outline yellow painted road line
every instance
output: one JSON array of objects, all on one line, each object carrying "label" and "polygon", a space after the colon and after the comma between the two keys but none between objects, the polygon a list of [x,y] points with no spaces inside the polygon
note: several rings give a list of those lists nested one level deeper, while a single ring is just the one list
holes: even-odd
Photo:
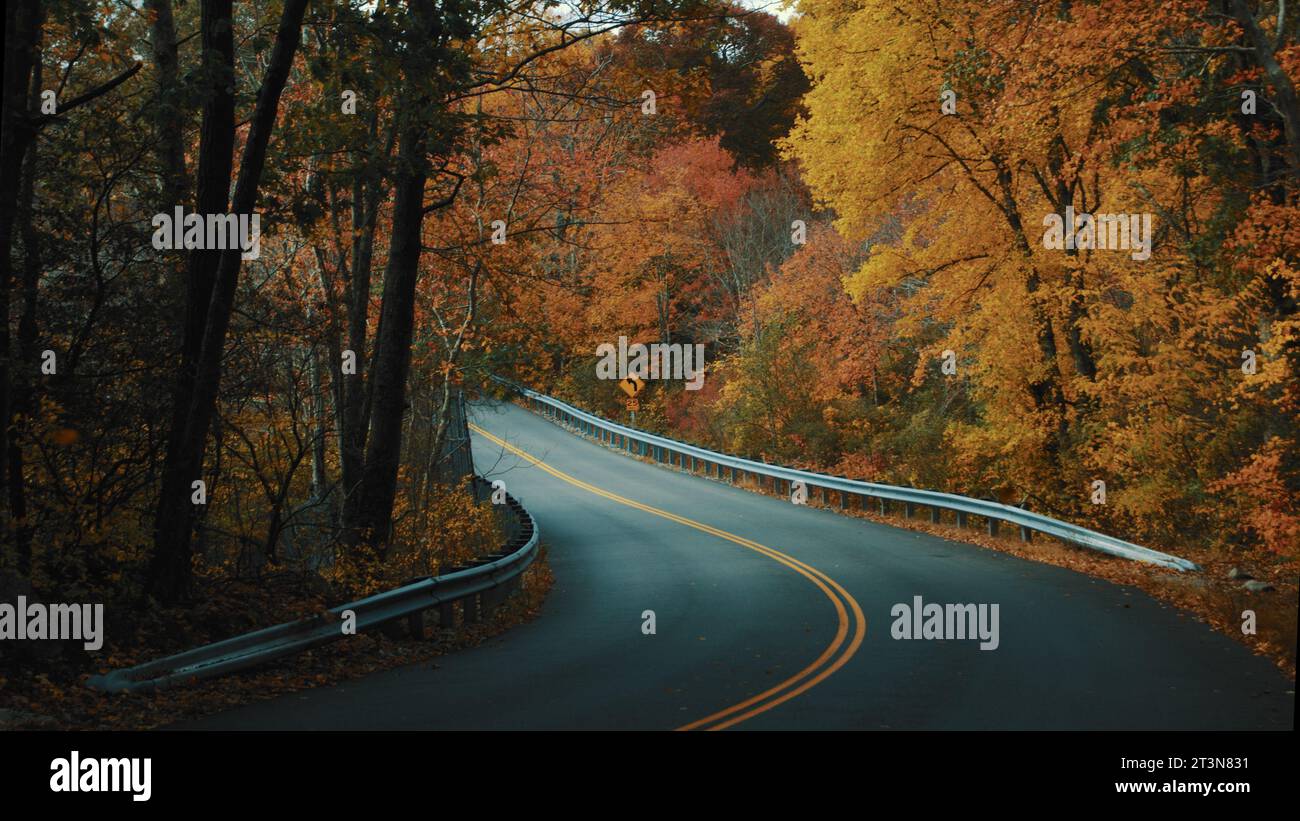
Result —
[{"label": "yellow painted road line", "polygon": [[[771,709],[805,692],[837,671],[856,653],[865,638],[866,620],[860,605],[843,587],[820,571],[782,552],[737,535],[604,490],[563,472],[471,423],[469,427],[489,440],[560,480],[604,498],[718,537],[755,551],[784,565],[808,579],[831,601],[836,611],[838,626],[833,640],[814,661],[798,673],[767,690],[736,704],[678,728],[682,730],[706,729],[715,730],[725,729]],[[842,653],[836,655],[843,645],[851,627],[854,635]]]}]

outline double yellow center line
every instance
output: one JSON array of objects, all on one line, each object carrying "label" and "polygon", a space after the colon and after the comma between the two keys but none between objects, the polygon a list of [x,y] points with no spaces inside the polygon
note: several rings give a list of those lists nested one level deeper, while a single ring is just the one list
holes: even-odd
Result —
[{"label": "double yellow center line", "polygon": [[835,581],[820,571],[782,552],[737,535],[610,492],[580,480],[551,466],[471,423],[472,430],[494,443],[562,481],[601,497],[718,537],[759,553],[785,566],[809,580],[829,599],[835,609],[838,625],[834,638],[813,662],[793,676],[762,692],[731,706],[678,728],[682,730],[719,730],[728,728],[769,710],[809,690],[841,668],[857,651],[865,638],[866,622],[863,612],[856,600]]}]

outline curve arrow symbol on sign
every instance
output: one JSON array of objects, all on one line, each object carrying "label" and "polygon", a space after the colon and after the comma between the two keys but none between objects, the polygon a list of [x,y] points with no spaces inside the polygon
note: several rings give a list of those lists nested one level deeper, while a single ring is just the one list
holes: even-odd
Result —
[{"label": "curve arrow symbol on sign", "polygon": [[641,378],[633,374],[619,380],[619,387],[627,394],[629,398],[635,398],[644,387],[645,383]]}]

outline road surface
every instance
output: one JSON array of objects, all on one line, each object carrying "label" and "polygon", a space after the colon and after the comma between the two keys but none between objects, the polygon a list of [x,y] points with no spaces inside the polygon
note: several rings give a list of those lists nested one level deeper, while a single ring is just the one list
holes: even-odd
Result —
[{"label": "road surface", "polygon": [[[187,727],[233,729],[1291,729],[1294,710],[1293,686],[1268,660],[1140,591],[974,546],[792,504],[629,458],[510,404],[475,407],[474,459],[479,472],[502,480],[539,523],[556,582],[538,618],[479,646],[438,660],[238,708],[191,723]],[[998,605],[998,647],[983,651],[978,639],[892,639],[894,605],[913,604],[917,595],[925,603]],[[643,633],[645,611],[654,611],[654,634]]]}]

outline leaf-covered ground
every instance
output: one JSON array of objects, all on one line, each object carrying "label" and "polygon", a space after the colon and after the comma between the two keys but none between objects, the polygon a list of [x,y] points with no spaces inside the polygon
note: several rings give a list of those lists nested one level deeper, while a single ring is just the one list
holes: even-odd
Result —
[{"label": "leaf-covered ground", "polygon": [[[28,664],[0,679],[0,729],[138,730],[155,728],[296,691],[347,680],[386,669],[415,664],[436,664],[440,656],[481,642],[537,615],[553,582],[544,548],[526,574],[521,591],[476,625],[459,625],[451,631],[427,625],[423,641],[408,635],[404,623],[387,634],[382,629],[365,632],[271,663],[263,668],[147,694],[104,694],[85,686],[86,674],[69,661],[41,665],[41,673]],[[202,608],[183,615],[187,622],[207,618],[212,626],[220,623],[217,613],[240,613],[240,622],[255,621],[254,627],[276,624],[319,611],[326,604],[317,597],[288,597],[274,584],[231,584],[206,596]],[[160,613],[154,630],[146,632],[135,647],[113,651],[102,659],[101,671],[137,664],[184,648],[174,646],[181,624],[163,625],[168,617]],[[211,629],[210,642],[244,630],[218,635],[220,629]]]}]

